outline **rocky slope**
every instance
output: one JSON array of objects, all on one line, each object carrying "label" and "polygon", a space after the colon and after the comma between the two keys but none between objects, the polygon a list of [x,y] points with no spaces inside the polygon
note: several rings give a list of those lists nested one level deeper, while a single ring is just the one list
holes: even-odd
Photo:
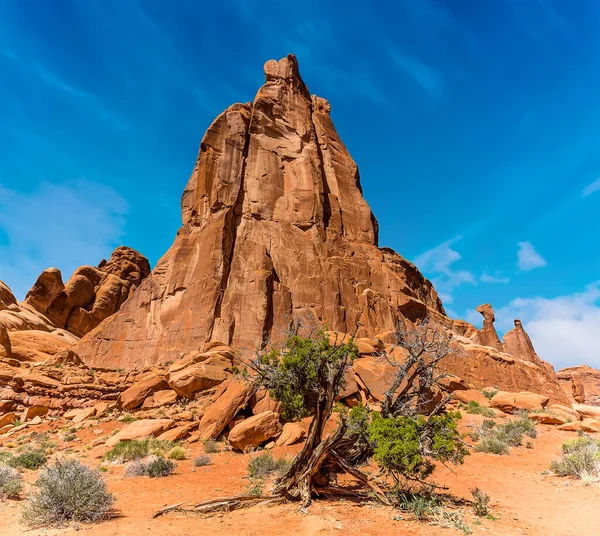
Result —
[{"label": "rocky slope", "polygon": [[97,267],[81,266],[64,285],[60,270],[53,268],[46,269],[40,275],[23,302],[18,303],[7,285],[0,281],[0,357],[10,358],[22,361],[38,361],[45,360],[70,347],[81,337],[117,311],[150,272],[148,260],[136,251],[127,247],[118,247],[108,261],[104,260]]}]

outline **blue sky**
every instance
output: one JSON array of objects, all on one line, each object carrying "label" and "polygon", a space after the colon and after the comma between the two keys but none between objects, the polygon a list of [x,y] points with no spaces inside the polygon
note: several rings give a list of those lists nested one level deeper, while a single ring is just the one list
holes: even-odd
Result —
[{"label": "blue sky", "polygon": [[120,243],[136,247],[154,263],[171,243],[180,223],[179,198],[194,163],[200,139],[212,119],[230,103],[250,101],[263,81],[262,64],[267,60],[295,52],[309,90],[329,99],[336,127],[360,168],[364,193],[381,225],[380,242],[412,260],[433,280],[452,315],[479,322],[474,308],[485,301],[494,304],[500,332],[510,328],[514,317],[521,316],[542,357],[559,366],[587,361],[600,367],[600,8],[595,1],[550,0],[347,2],[235,1],[71,0],[2,0],[0,6],[0,276],[21,298],[43,268],[53,265],[62,269],[66,278],[78,264],[95,264]]}]

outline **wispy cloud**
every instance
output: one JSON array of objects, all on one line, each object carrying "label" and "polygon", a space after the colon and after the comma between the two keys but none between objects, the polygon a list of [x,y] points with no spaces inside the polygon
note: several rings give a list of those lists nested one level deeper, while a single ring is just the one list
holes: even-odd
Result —
[{"label": "wispy cloud", "polygon": [[551,298],[538,297],[513,299],[507,306],[495,311],[498,327],[502,332],[511,329],[514,318],[519,318],[530,336],[540,357],[558,367],[562,367],[586,364],[600,369],[600,329],[600,280],[588,285],[583,292]]},{"label": "wispy cloud", "polygon": [[517,265],[520,271],[529,271],[536,268],[545,267],[547,264],[546,260],[538,253],[529,241],[517,243],[518,248],[517,255]]},{"label": "wispy cloud", "polygon": [[411,78],[432,96],[437,98],[443,94],[444,88],[444,80],[442,74],[438,71],[417,58],[401,52],[397,49],[393,49],[391,53],[391,57],[396,66],[400,68],[405,74]]},{"label": "wispy cloud", "polygon": [[582,191],[582,196],[585,197],[591,195],[596,192],[600,191],[600,177],[593,182],[585,187]]},{"label": "wispy cloud", "polygon": [[415,264],[424,272],[432,275],[432,282],[438,291],[443,302],[448,303],[453,303],[453,297],[452,291],[457,287],[463,284],[476,284],[476,279],[473,273],[465,270],[455,270],[450,267],[462,258],[459,252],[451,247],[463,237],[459,235],[423,253],[414,259]]},{"label": "wispy cloud", "polygon": [[496,274],[497,275],[491,275],[485,272],[481,275],[480,281],[481,280],[482,282],[489,283],[506,284],[510,282],[510,278],[508,277],[504,277],[500,275]]},{"label": "wispy cloud", "polygon": [[125,221],[124,216],[129,208],[126,201],[114,190],[104,185],[81,179],[62,184],[41,182],[35,190],[26,192],[9,189],[0,184],[0,235],[5,238],[0,245],[0,278],[11,287],[18,298],[22,299],[41,271],[51,265],[62,269],[64,279],[68,278],[74,269],[83,264],[95,264],[111,253],[112,248],[118,245],[124,233]]}]

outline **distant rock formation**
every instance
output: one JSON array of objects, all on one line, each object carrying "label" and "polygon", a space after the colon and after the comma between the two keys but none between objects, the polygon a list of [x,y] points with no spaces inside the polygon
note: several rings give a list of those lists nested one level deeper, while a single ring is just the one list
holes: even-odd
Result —
[{"label": "distant rock formation", "polygon": [[600,406],[600,370],[591,367],[586,365],[582,365],[562,369],[557,373],[559,381],[565,390],[570,396],[571,400],[580,404],[588,404]]},{"label": "distant rock formation", "polygon": [[482,330],[481,328],[479,335],[482,344],[488,346],[492,347],[500,351],[503,351],[503,346],[498,336],[494,326],[495,318],[494,312],[492,306],[489,304],[482,304],[475,309],[484,317]]},{"label": "distant rock formation", "polygon": [[65,285],[60,270],[53,268],[46,269],[40,275],[23,302],[19,303],[5,284],[0,281],[0,347],[4,356],[26,361],[36,361],[46,359],[71,346],[81,337],[117,311],[150,272],[148,260],[136,251],[127,247],[118,247],[107,261],[103,260],[98,267],[84,266],[77,269]]},{"label": "distant rock formation", "polygon": [[532,341],[524,329],[520,320],[515,318],[514,323],[515,327],[511,330],[504,334],[503,339],[505,352],[540,366],[544,366],[542,360],[540,359],[535,351]]}]

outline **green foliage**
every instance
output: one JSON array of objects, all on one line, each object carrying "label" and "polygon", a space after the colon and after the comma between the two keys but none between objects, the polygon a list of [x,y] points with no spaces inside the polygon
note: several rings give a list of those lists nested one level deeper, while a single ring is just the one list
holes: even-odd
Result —
[{"label": "green foliage", "polygon": [[284,457],[277,459],[276,460],[270,452],[265,452],[249,460],[247,468],[250,478],[264,478],[274,473],[283,474],[290,466],[291,462],[288,458]]},{"label": "green foliage", "polygon": [[346,436],[356,435],[356,445],[360,448],[365,447],[370,444],[369,434],[370,414],[368,409],[361,403],[352,408],[348,415]]},{"label": "green foliage", "polygon": [[107,492],[106,485],[98,471],[91,469],[72,459],[65,459],[45,468],[35,484],[37,491],[33,493],[24,509],[23,516],[26,523],[37,526],[62,525],[68,522],[87,522],[96,521],[109,517],[115,498]]},{"label": "green foliage", "polygon": [[402,493],[397,499],[400,501],[398,506],[400,510],[411,513],[419,521],[424,521],[432,519],[438,513],[440,506],[440,501],[434,496],[411,493]]},{"label": "green foliage", "polygon": [[352,340],[337,347],[332,345],[324,331],[319,331],[315,337],[304,338],[298,335],[293,335],[288,338],[284,351],[273,350],[261,356],[255,364],[262,383],[269,391],[271,397],[282,403],[282,416],[288,420],[305,417],[314,409],[319,390],[318,379],[318,369],[326,368],[324,377],[332,377],[334,370],[343,364],[346,360],[350,362],[358,356],[358,349]]},{"label": "green foliage", "polygon": [[152,478],[161,477],[165,477],[170,475],[175,471],[176,465],[173,461],[160,457],[156,457],[147,462],[146,467],[146,475]]},{"label": "green foliage", "polygon": [[562,445],[562,455],[556,460],[551,463],[550,467],[553,472],[560,476],[572,476],[589,481],[594,481],[600,479],[600,442],[588,436],[584,436],[579,438],[568,441]]},{"label": "green foliage", "polygon": [[37,470],[46,463],[47,459],[43,451],[37,450],[33,451],[25,452],[9,460],[9,464],[13,467],[17,467],[32,470]]},{"label": "green foliage", "polygon": [[496,418],[496,414],[493,409],[484,407],[478,402],[474,401],[470,401],[466,407],[466,412],[470,414],[476,414],[481,415],[488,418]]},{"label": "green foliage", "polygon": [[495,396],[498,392],[498,389],[494,388],[485,388],[481,390],[482,394],[489,400]]},{"label": "green foliage", "polygon": [[203,444],[205,452],[209,454],[216,453],[220,451],[220,446],[218,442],[211,439],[207,439],[203,441]]},{"label": "green foliage", "polygon": [[462,442],[458,427],[460,413],[453,412],[448,414],[432,416],[428,419],[421,415],[414,418],[408,417],[384,418],[374,414],[368,429],[369,440],[374,444],[374,457],[378,464],[397,478],[402,477],[412,479],[423,480],[430,476],[435,468],[434,461],[462,463],[468,451]]},{"label": "green foliage", "polygon": [[480,442],[475,449],[478,452],[484,452],[501,455],[507,455],[510,451],[509,447],[516,447],[522,444],[524,435],[533,438],[537,437],[537,430],[534,423],[526,415],[519,418],[520,419],[501,425],[491,425],[489,421],[484,421],[483,425],[478,432],[474,436],[480,437]]},{"label": "green foliage", "polygon": [[160,440],[153,438],[146,438],[148,439],[125,441],[120,441],[109,451],[104,455],[104,459],[121,463],[143,458],[149,455],[154,455],[161,456],[175,447],[173,442],[166,440]]},{"label": "green foliage", "polygon": [[185,451],[182,447],[178,446],[174,446],[168,453],[168,458],[174,460],[182,460],[186,459],[186,455]]},{"label": "green foliage", "polygon": [[18,497],[22,487],[22,478],[19,472],[16,470],[7,466],[0,466],[0,498],[14,499]]},{"label": "green foliage", "polygon": [[479,517],[487,517],[489,514],[489,505],[490,499],[489,495],[484,492],[478,488],[473,488],[475,489],[470,490],[473,497],[473,507],[475,514]]},{"label": "green foliage", "polygon": [[128,424],[133,422],[137,420],[137,418],[132,415],[128,413],[127,413],[121,419],[120,418],[121,422]]}]

